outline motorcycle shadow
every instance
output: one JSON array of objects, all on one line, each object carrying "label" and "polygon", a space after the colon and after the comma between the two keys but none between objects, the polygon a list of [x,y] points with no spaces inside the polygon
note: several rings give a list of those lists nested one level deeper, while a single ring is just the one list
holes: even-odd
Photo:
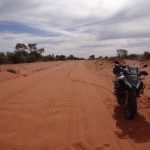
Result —
[{"label": "motorcycle shadow", "polygon": [[113,119],[116,120],[116,127],[119,129],[114,133],[119,137],[117,138],[124,139],[132,139],[137,143],[142,143],[149,142],[150,140],[150,122],[146,121],[146,119],[143,115],[138,112],[137,112],[136,116],[133,120],[129,120],[125,119],[124,114],[124,110],[120,107],[122,106],[115,106],[114,109]]}]

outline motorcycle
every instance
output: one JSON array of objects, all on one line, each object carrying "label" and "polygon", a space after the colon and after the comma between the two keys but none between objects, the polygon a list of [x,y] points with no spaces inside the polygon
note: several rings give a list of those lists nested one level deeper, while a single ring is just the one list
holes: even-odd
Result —
[{"label": "motorcycle", "polygon": [[141,68],[138,67],[134,65],[126,64],[123,65],[118,62],[120,61],[115,61],[115,65],[113,69],[113,73],[115,74],[114,85],[114,93],[117,98],[117,102],[124,107],[126,120],[127,119],[132,119],[135,117],[137,109],[137,101],[141,96],[143,93],[145,87],[143,81],[144,79],[140,77],[143,76],[141,75],[146,76],[149,74],[145,71],[141,71],[142,68],[146,68],[148,66],[146,65],[145,65]]}]

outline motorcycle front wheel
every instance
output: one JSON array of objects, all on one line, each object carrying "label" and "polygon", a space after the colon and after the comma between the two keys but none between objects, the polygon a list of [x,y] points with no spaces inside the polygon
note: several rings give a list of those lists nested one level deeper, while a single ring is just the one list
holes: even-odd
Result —
[{"label": "motorcycle front wheel", "polygon": [[126,106],[125,107],[125,117],[128,119],[133,119],[135,117],[137,109],[137,101],[135,96],[133,95],[129,95],[128,98],[128,102]]}]

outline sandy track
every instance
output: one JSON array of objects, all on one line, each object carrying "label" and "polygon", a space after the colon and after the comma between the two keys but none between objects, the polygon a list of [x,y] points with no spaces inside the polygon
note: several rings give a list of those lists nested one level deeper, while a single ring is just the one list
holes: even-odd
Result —
[{"label": "sandy track", "polygon": [[73,62],[67,62],[54,67],[31,74],[25,77],[22,76],[6,81],[0,83],[0,150],[53,150],[111,150],[134,150],[132,149],[141,150],[139,149],[149,150],[150,144],[150,124],[140,112],[133,121],[129,121],[125,120],[122,113],[123,113],[116,103],[115,98],[111,92],[113,86],[111,80],[112,80],[111,67],[107,68],[97,72],[92,63],[87,61],[75,61]]}]

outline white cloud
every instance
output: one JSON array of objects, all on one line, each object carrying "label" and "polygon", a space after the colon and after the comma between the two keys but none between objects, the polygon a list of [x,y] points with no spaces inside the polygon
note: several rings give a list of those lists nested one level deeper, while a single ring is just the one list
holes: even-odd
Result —
[{"label": "white cloud", "polygon": [[141,52],[150,46],[148,42],[150,35],[150,19],[149,8],[150,0],[141,1],[143,0],[131,0],[133,1],[125,0],[81,0],[54,0],[34,0],[30,1],[28,0],[24,1],[16,0],[0,0],[0,24],[7,24],[15,22],[16,23],[23,24],[29,27],[32,27],[47,33],[55,33],[60,35],[55,37],[46,35],[36,35],[36,36],[31,33],[24,33],[24,32],[15,34],[15,30],[13,33],[4,31],[0,33],[1,37],[0,42],[1,49],[6,51],[14,48],[16,43],[20,42],[25,43],[29,43],[34,42],[39,43],[39,46],[44,46],[46,50],[46,53],[69,54],[69,53],[86,56],[93,53],[97,55],[101,54],[106,55],[106,54],[111,55],[116,54],[115,52],[117,48],[128,48],[132,52]]}]

